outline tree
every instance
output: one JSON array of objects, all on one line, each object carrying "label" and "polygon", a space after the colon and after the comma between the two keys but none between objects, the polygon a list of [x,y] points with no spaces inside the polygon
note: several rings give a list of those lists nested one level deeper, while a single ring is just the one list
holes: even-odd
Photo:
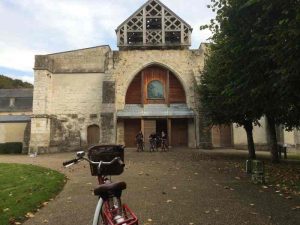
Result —
[{"label": "tree", "polygon": [[235,62],[232,58],[234,58],[230,50],[232,46],[229,42],[225,42],[220,38],[210,45],[209,56],[206,61],[202,74],[199,87],[199,91],[201,104],[201,109],[206,118],[210,121],[207,122],[212,125],[218,125],[236,123],[240,126],[243,126],[246,132],[248,145],[249,157],[251,159],[256,159],[255,148],[253,138],[253,123],[258,124],[258,120],[261,116],[254,107],[255,105],[250,101],[248,102],[244,100],[249,98],[249,91],[243,89],[236,77],[240,76],[241,70],[238,66],[234,66]]},{"label": "tree", "polygon": [[18,79],[13,79],[3,75],[0,75],[0,89],[5,89],[22,88],[33,88],[33,85],[27,82],[24,82]]},{"label": "tree", "polygon": [[[212,20],[210,25],[204,26],[211,29],[213,33],[212,40],[213,41],[212,50],[213,54],[224,54],[220,61],[226,63],[225,67],[219,60],[215,60],[213,67],[220,67],[222,64],[222,71],[228,79],[225,85],[225,89],[222,93],[227,101],[231,103],[238,103],[234,108],[243,114],[248,119],[255,119],[259,115],[266,115],[271,141],[272,162],[279,162],[278,155],[276,133],[276,125],[283,124],[290,128],[299,126],[300,120],[300,112],[299,107],[300,101],[299,88],[300,84],[299,73],[299,0],[211,0],[212,4],[210,6],[217,14],[215,20]],[[230,110],[228,116],[236,119],[236,114],[230,115]],[[226,49],[217,53],[216,49]],[[250,110],[250,116],[246,113]]]}]

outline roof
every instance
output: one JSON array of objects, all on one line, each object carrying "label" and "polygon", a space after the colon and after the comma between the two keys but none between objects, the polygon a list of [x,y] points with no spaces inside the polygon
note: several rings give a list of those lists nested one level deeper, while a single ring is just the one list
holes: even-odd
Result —
[{"label": "roof", "polygon": [[120,118],[145,118],[149,117],[164,118],[168,117],[169,118],[193,118],[195,114],[192,110],[188,108],[186,104],[171,104],[169,108],[166,104],[152,104],[144,105],[144,107],[141,106],[143,105],[135,104],[126,104],[123,110],[117,112],[117,117]]},{"label": "roof", "polygon": [[29,122],[31,120],[30,117],[31,116],[23,115],[0,115],[0,123],[17,122]]},{"label": "roof", "polygon": [[0,89],[0,98],[6,97],[4,98],[11,97],[33,97],[33,89]]},{"label": "roof", "polygon": [[172,14],[176,17],[190,29],[192,30],[192,27],[186,22],[182,19],[175,13],[160,1],[158,0],[149,0],[145,3],[129,17],[122,23],[118,26],[116,30],[118,30],[131,19],[137,14],[145,7],[153,1],[155,1],[155,2],[163,7]]}]

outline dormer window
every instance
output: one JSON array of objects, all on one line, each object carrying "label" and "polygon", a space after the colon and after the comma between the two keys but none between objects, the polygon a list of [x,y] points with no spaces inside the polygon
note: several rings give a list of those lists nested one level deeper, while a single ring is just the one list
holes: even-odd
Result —
[{"label": "dormer window", "polygon": [[10,98],[9,105],[9,107],[14,107],[15,105],[15,98]]},{"label": "dormer window", "polygon": [[116,29],[118,40],[118,45],[121,50],[141,48],[145,49],[150,48],[150,49],[157,48],[188,48],[191,44],[191,38],[192,28],[184,21],[158,0],[150,0],[146,3],[130,17]]}]

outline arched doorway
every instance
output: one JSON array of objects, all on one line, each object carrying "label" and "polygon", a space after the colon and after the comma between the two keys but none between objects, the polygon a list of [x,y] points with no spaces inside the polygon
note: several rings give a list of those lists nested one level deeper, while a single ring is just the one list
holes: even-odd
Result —
[{"label": "arched doorway", "polygon": [[127,147],[135,147],[135,136],[140,129],[144,135],[144,139],[147,149],[148,139],[149,135],[154,132],[160,135],[163,130],[168,136],[170,146],[188,146],[189,135],[189,130],[193,130],[192,126],[194,126],[194,112],[186,106],[186,94],[181,82],[175,74],[169,70],[160,66],[154,65],[144,69],[136,75],[128,87],[125,98],[125,106],[124,110],[118,112],[118,122],[122,123],[124,127],[124,142]]},{"label": "arched doorway", "polygon": [[90,125],[89,127],[88,125],[87,132],[87,142],[89,146],[91,145],[98,144],[100,139],[100,129],[98,125]]}]

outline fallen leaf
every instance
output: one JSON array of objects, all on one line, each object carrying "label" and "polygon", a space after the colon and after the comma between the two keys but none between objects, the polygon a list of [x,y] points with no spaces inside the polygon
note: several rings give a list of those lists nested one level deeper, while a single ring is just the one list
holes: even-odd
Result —
[{"label": "fallen leaf", "polygon": [[29,212],[24,216],[28,218],[33,218],[34,216],[34,214],[30,212]]}]

